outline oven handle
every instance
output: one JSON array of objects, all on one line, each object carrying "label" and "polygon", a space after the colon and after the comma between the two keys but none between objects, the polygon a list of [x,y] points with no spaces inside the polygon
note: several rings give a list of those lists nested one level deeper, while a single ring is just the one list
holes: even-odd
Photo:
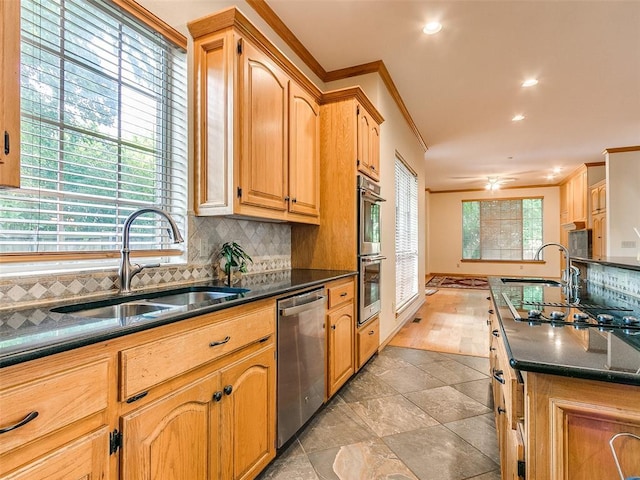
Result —
[{"label": "oven handle", "polygon": [[371,191],[363,188],[360,189],[361,194],[361,198],[375,202],[384,202],[387,200],[382,197]]},{"label": "oven handle", "polygon": [[361,257],[361,262],[367,264],[378,263],[387,258],[388,257],[382,256],[377,256],[373,257]]}]

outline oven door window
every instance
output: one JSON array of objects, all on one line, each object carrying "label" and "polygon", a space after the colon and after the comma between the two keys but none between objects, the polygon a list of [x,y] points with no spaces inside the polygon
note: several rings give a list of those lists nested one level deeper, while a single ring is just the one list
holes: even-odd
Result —
[{"label": "oven door window", "polygon": [[[369,264],[364,266],[363,273],[363,297],[365,309],[374,305],[379,304],[380,300],[380,276],[381,262]],[[378,313],[374,311],[373,313]]]},{"label": "oven door window", "polygon": [[369,243],[380,243],[380,204],[368,201],[363,201],[363,241]]}]

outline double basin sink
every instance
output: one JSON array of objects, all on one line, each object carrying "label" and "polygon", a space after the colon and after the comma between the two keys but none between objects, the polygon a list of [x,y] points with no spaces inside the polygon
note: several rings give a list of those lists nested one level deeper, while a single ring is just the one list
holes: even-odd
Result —
[{"label": "double basin sink", "polygon": [[130,319],[137,320],[155,318],[182,310],[189,306],[197,305],[203,307],[242,296],[250,290],[246,289],[208,286],[191,286],[177,289],[116,298],[100,301],[69,305],[52,309],[52,312],[70,314],[81,317],[99,319],[119,319],[127,324]]}]

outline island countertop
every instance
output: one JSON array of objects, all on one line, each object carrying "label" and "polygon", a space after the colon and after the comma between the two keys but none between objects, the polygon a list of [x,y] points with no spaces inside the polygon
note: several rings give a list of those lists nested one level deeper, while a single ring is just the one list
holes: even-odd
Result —
[{"label": "island countertop", "polygon": [[[490,277],[490,288],[510,364],[515,370],[543,373],[640,386],[640,330],[625,331],[621,328],[603,332],[597,327],[595,319],[598,313],[616,313],[621,319],[623,314],[639,317],[640,312],[631,305],[622,303],[618,297],[612,301],[603,297],[582,295],[577,304],[567,302],[561,287],[529,284],[504,284],[500,277]],[[589,313],[591,326],[587,328],[573,323],[555,324],[548,320],[552,311],[564,313],[566,322],[572,322],[574,313],[583,312]],[[528,321],[527,309],[537,309],[542,311],[541,322]],[[510,309],[505,295],[514,305],[520,319],[514,319],[514,312]],[[625,309],[621,311],[591,308],[595,305]]]},{"label": "island countertop", "polygon": [[[44,307],[16,309],[0,311],[0,368],[8,366],[141,331],[266,298],[282,296],[305,289],[319,286],[330,281],[355,275],[358,272],[333,270],[294,269],[290,270],[245,276],[240,284],[234,286],[248,291],[206,304],[187,305],[169,314],[158,317],[132,317],[132,321],[124,323],[118,318],[89,318],[77,316],[72,313],[56,313],[52,308],[85,301],[68,299],[57,304]],[[201,285],[222,286],[219,282],[200,283],[194,284],[157,287],[156,291],[171,290],[185,286]],[[92,298],[91,302],[114,299],[114,293],[97,299]],[[130,297],[133,301],[137,294],[144,295],[149,289],[139,292],[134,292]]]}]

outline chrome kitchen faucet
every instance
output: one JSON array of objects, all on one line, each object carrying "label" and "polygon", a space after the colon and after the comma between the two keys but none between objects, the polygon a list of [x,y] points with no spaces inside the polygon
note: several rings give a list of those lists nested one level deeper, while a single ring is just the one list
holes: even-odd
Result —
[{"label": "chrome kitchen faucet", "polygon": [[139,216],[146,213],[155,213],[165,218],[171,227],[169,233],[172,238],[174,243],[183,243],[184,240],[175,222],[167,212],[161,209],[154,207],[146,207],[138,210],[129,215],[126,220],[123,227],[123,240],[121,252],[121,260],[118,273],[120,282],[120,293],[129,293],[131,290],[131,279],[144,268],[155,267],[161,266],[158,264],[151,264],[147,265],[131,264],[130,259],[129,239],[131,226],[134,220]]},{"label": "chrome kitchen faucet", "polygon": [[534,259],[538,260],[541,252],[545,247],[552,246],[556,246],[565,253],[566,265],[562,275],[562,279],[565,283],[568,295],[570,300],[577,297],[578,277],[580,274],[580,270],[571,264],[571,257],[567,248],[560,243],[550,242],[539,247],[535,254]]}]

